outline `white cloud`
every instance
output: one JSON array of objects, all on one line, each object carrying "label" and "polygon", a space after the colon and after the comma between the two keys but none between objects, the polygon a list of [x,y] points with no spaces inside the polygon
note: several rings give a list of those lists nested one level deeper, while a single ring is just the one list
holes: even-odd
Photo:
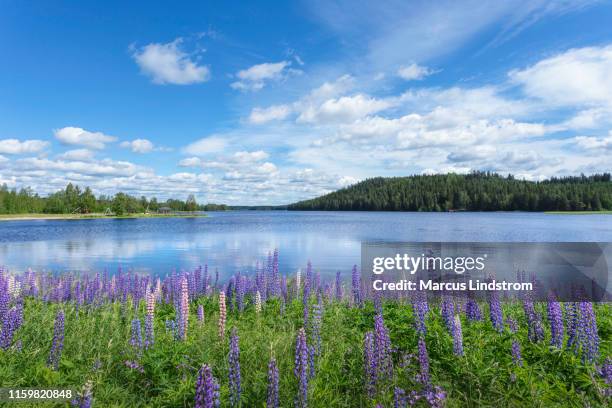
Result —
[{"label": "white cloud", "polygon": [[0,141],[0,153],[9,154],[20,154],[35,153],[39,152],[43,150],[49,146],[49,142],[41,140],[27,140],[21,141],[17,139],[4,139]]},{"label": "white cloud", "polygon": [[190,144],[183,149],[183,153],[194,156],[201,156],[222,151],[226,145],[226,140],[220,137],[214,136],[209,136],[211,137],[203,138]]},{"label": "white cloud", "polygon": [[74,150],[69,150],[58,156],[58,158],[66,160],[75,161],[87,161],[93,159],[94,155],[94,152],[88,149],[72,149]]},{"label": "white cloud", "polygon": [[191,56],[180,48],[182,40],[180,38],[166,44],[158,43],[152,43],[133,51],[132,56],[140,68],[143,74],[151,77],[153,82],[157,84],[168,84],[185,85],[204,82],[210,79],[210,69],[204,65],[199,65],[196,61],[192,60]]},{"label": "white cloud", "polygon": [[529,96],[543,100],[550,106],[605,106],[612,109],[612,45],[601,47],[589,47],[570,50],[540,61],[530,67],[520,70],[514,70],[509,73],[510,79],[515,83],[521,85],[525,93]]},{"label": "white cloud", "polygon": [[202,160],[198,157],[189,157],[191,158],[186,158],[179,161],[179,166],[182,167],[198,167],[202,165]]},{"label": "white cloud", "polygon": [[415,63],[405,66],[401,67],[397,72],[398,76],[407,81],[414,80],[420,80],[432,74],[434,70],[432,70],[427,67],[419,65]]},{"label": "white cloud", "polygon": [[349,122],[368,115],[374,113],[382,111],[392,106],[391,101],[373,98],[363,94],[358,94],[351,96],[345,96],[335,99],[330,99],[317,106],[308,106],[301,112],[298,118],[298,122],[307,122],[311,123],[316,122]]},{"label": "white cloud", "polygon": [[275,120],[281,120],[286,118],[291,112],[291,108],[286,105],[275,105],[265,108],[254,108],[251,112],[249,116],[249,122],[253,124],[263,124]]},{"label": "white cloud", "polygon": [[112,136],[106,135],[100,132],[91,132],[78,127],[65,127],[63,128],[54,130],[55,137],[61,142],[68,145],[80,145],[88,147],[92,149],[103,149],[106,143],[114,142],[117,138]]},{"label": "white cloud", "polygon": [[27,171],[36,170],[48,170],[66,172],[73,172],[86,175],[107,176],[127,176],[132,175],[139,171],[142,171],[142,168],[132,163],[124,161],[116,161],[109,159],[104,159],[96,162],[84,161],[74,161],[54,160],[30,157],[22,159],[16,160],[16,168]]},{"label": "white cloud", "polygon": [[152,152],[155,148],[154,144],[150,141],[146,139],[136,139],[131,141],[124,141],[119,145],[123,148],[127,148],[131,149],[134,153],[148,153]]},{"label": "white cloud", "polygon": [[574,138],[578,146],[584,149],[591,150],[596,150],[605,151],[609,150],[612,151],[612,131],[610,131],[608,135],[609,136],[598,138],[599,137],[579,136]]},{"label": "white cloud", "polygon": [[294,74],[299,73],[302,71],[290,69],[291,61],[282,61],[275,63],[266,63],[254,65],[247,69],[239,71],[236,75],[238,81],[233,82],[230,86],[235,89],[243,91],[256,91],[260,90],[270,81],[280,80],[284,78],[289,74]]}]

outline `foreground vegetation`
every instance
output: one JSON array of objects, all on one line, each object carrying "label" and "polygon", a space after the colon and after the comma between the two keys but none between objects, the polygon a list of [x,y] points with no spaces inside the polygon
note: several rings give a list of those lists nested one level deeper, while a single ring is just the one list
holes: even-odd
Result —
[{"label": "foreground vegetation", "polygon": [[[306,406],[315,407],[402,407],[409,403],[397,396],[414,397],[417,406],[520,406],[531,407],[574,406],[607,407],[612,389],[609,357],[612,350],[612,313],[608,304],[595,305],[598,352],[591,361],[584,349],[568,347],[571,328],[570,304],[565,305],[562,323],[567,330],[561,345],[551,345],[553,321],[547,321],[547,304],[535,304],[536,315],[543,318],[542,338],[531,338],[531,321],[520,302],[502,304],[504,327],[496,330],[487,303],[478,305],[483,315],[478,319],[458,301],[454,327],[449,330],[442,304],[433,301],[428,305],[406,299],[368,300],[344,285],[318,285],[316,275],[310,274],[303,282],[283,279],[267,299],[262,299],[261,272],[253,280],[236,274],[225,287],[218,286],[197,274],[172,277],[157,285],[151,279],[127,275],[111,280],[99,276],[80,280],[73,277],[47,278],[34,274],[24,277],[18,286],[13,278],[4,278],[4,293],[11,293],[11,311],[23,305],[22,322],[9,341],[0,341],[0,383],[5,387],[65,387],[79,390],[83,395],[72,403],[81,406],[176,406],[194,406],[197,382],[205,363],[218,383],[221,406],[230,406],[232,400],[242,407]],[[391,373],[372,379],[367,340],[370,335],[375,343],[378,359],[390,357]],[[301,327],[306,327],[307,350],[314,352],[312,363],[295,350]],[[306,380],[300,376],[309,372],[296,369],[306,360],[313,370]],[[462,328],[460,354],[457,347],[457,327]],[[279,373],[269,376],[272,360]],[[150,315],[153,329],[150,335],[146,322]],[[45,285],[32,291],[32,281]],[[428,378],[423,378],[425,357]],[[57,342],[59,332],[64,340]],[[319,335],[320,351],[316,352]],[[60,313],[62,325],[58,331]]]},{"label": "foreground vegetation", "polygon": [[587,176],[558,178],[537,182],[516,179],[511,176],[505,177],[492,173],[475,172],[467,175],[454,174],[383,178],[372,178],[332,193],[317,198],[288,205],[289,210],[394,211],[553,211],[591,211],[612,210],[612,184],[609,173]]}]

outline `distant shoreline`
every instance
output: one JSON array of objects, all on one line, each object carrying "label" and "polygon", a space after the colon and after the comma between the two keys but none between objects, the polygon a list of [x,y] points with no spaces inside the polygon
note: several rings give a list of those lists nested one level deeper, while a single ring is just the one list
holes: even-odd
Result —
[{"label": "distant shoreline", "polygon": [[156,218],[202,218],[208,215],[204,214],[136,214],[120,215],[122,216],[91,213],[93,214],[0,214],[0,221],[16,221],[39,220],[76,220],[99,219],[133,219]]}]

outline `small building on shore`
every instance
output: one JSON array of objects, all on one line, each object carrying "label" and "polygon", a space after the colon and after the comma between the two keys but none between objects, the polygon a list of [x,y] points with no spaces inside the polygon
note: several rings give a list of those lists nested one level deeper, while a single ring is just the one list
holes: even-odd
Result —
[{"label": "small building on shore", "polygon": [[161,207],[158,209],[158,213],[163,214],[169,214],[173,211],[172,210],[170,207],[164,206],[165,207]]}]

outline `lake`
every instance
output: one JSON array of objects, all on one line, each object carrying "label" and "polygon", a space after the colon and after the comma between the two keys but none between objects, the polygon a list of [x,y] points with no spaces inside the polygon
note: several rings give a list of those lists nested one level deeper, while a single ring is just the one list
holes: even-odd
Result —
[{"label": "lake", "polygon": [[349,271],[353,264],[359,264],[361,241],[427,242],[434,241],[493,242],[612,242],[612,215],[558,215],[538,213],[466,213],[318,212],[256,211],[209,212],[208,217],[194,218],[122,219],[0,221],[0,264],[15,272],[20,272],[28,268],[58,272],[67,271],[116,271],[118,267],[162,275],[207,264],[213,269],[218,268],[222,277],[238,271],[252,271],[256,262],[265,260],[269,251],[278,248],[280,253],[280,268],[282,273],[293,273],[311,260],[314,268],[329,276],[337,271]]}]

